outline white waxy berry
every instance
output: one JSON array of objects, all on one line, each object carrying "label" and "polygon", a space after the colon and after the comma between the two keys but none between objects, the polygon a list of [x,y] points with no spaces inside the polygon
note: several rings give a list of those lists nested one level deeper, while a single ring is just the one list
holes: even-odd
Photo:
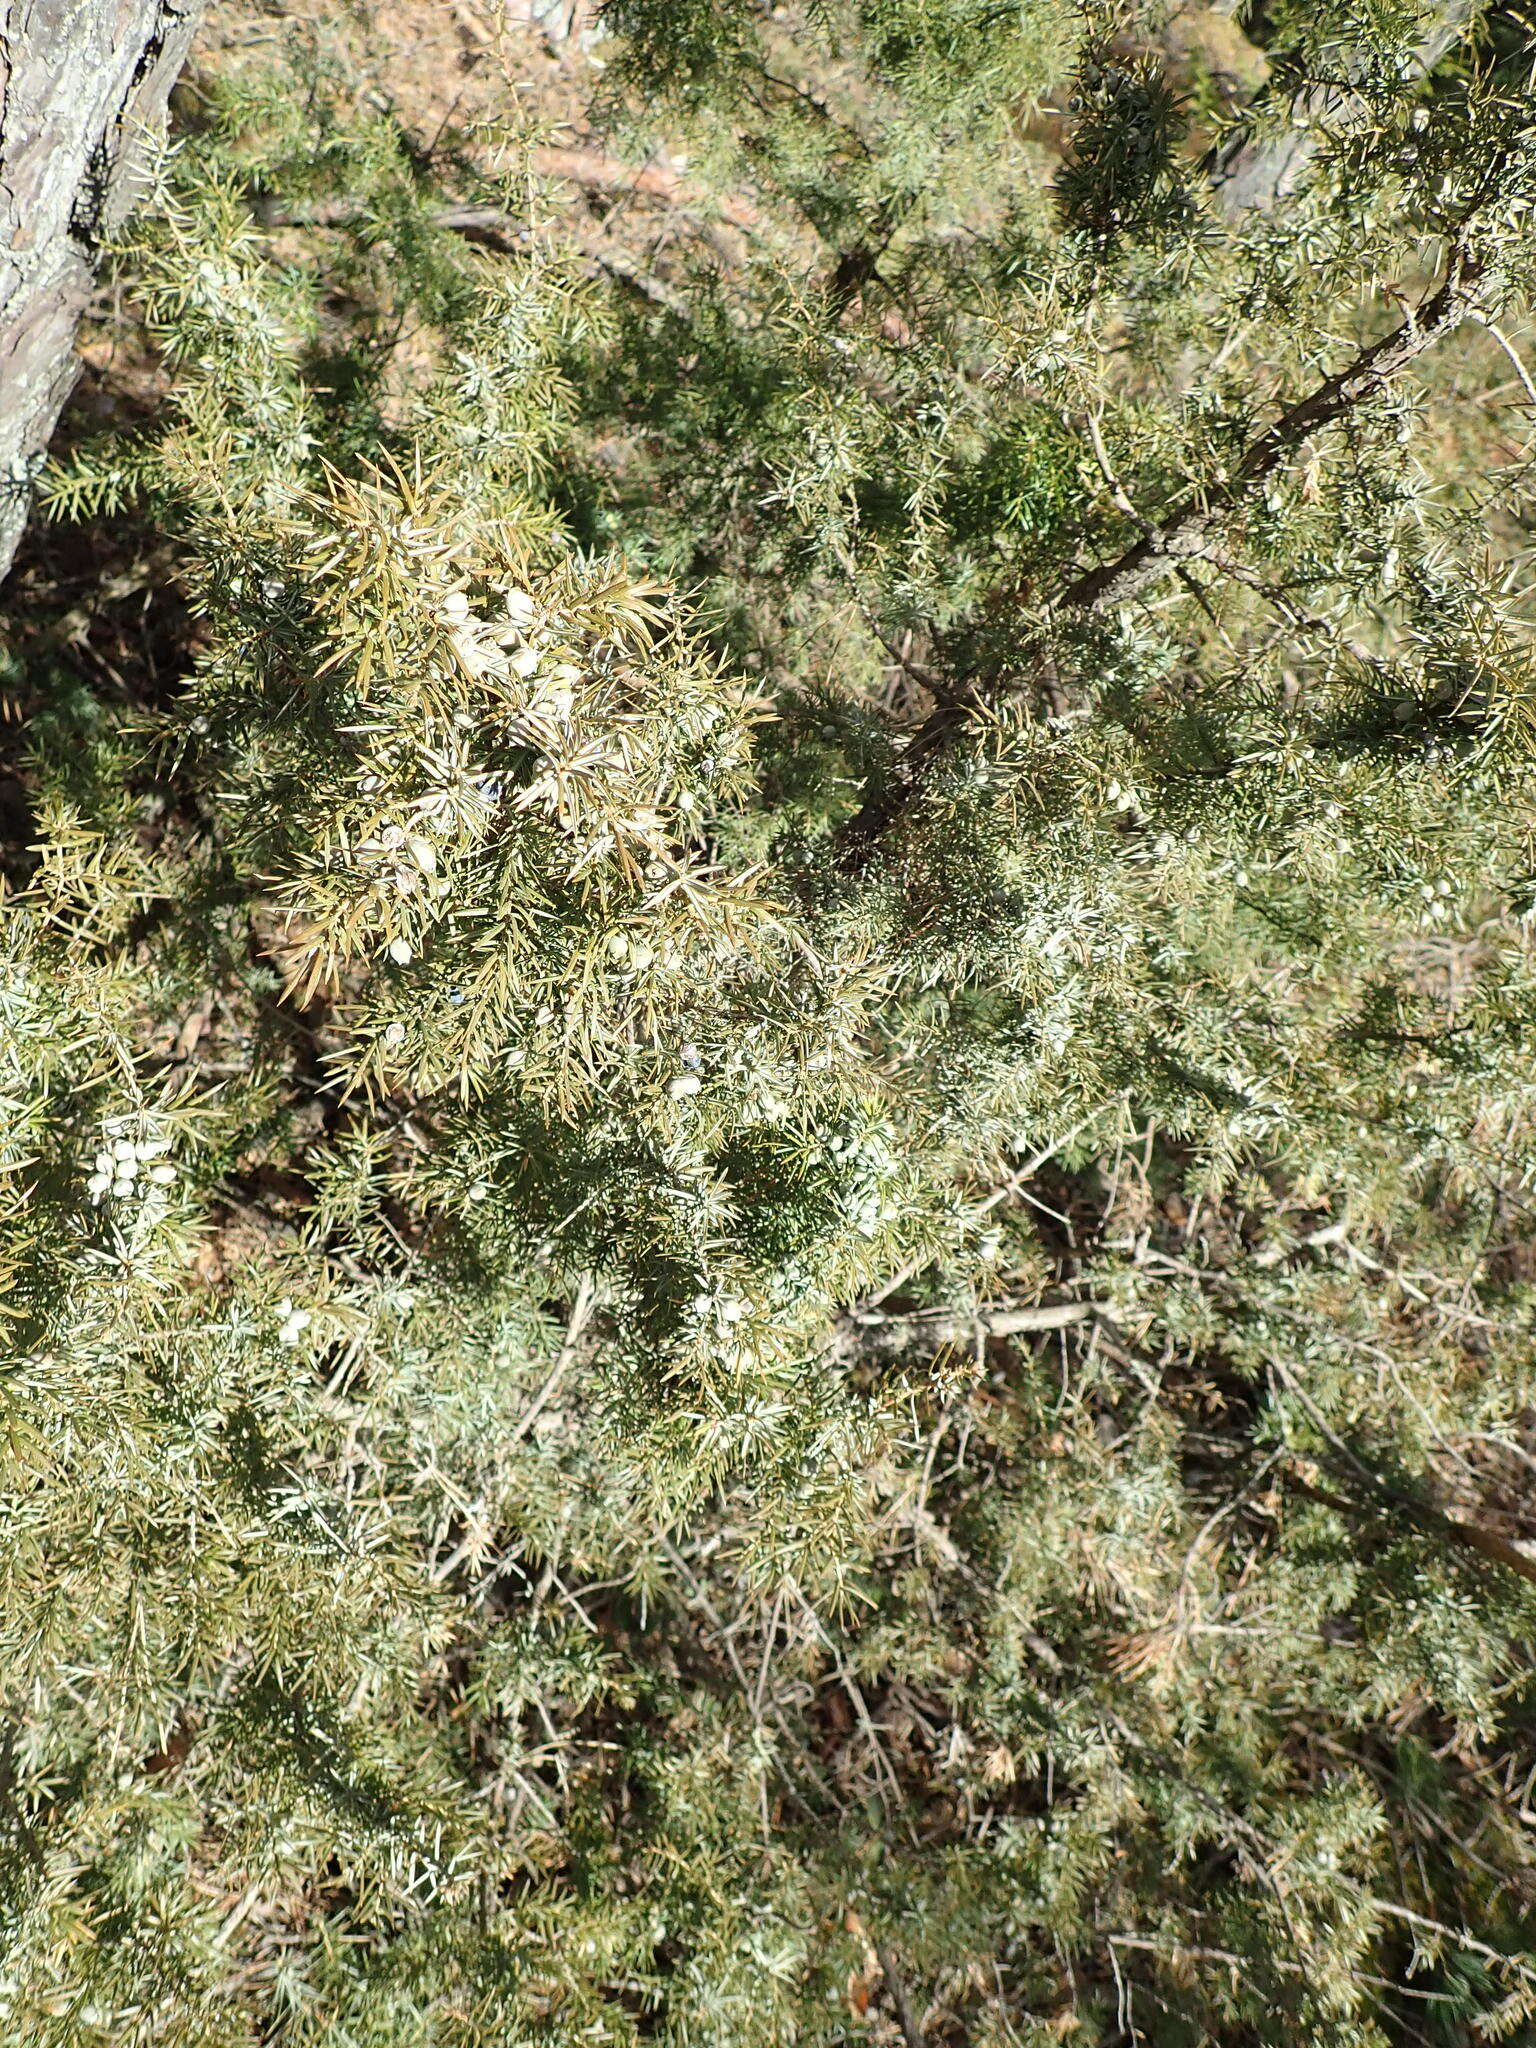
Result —
[{"label": "white waxy berry", "polygon": [[278,1340],[286,1346],[296,1346],[312,1322],[311,1312],[301,1308],[295,1308],[286,1300],[277,1306],[281,1320],[278,1332]]}]

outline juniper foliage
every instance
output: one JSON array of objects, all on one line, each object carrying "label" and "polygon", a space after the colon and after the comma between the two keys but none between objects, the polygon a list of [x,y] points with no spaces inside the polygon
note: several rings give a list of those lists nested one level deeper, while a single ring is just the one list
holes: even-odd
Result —
[{"label": "juniper foliage", "polygon": [[[176,676],[104,674],[40,570],[16,602],[6,699],[28,712],[4,921],[6,1318],[0,2010],[8,2038],[41,2044],[983,2043],[1457,2043],[1534,2038],[1533,1299],[1531,388],[1522,353],[1536,169],[1529,30],[1512,14],[1475,24],[1426,73],[1413,6],[1274,11],[1267,87],[1243,98],[1163,13],[945,1],[799,9],[616,0],[591,115],[636,164],[687,151],[660,248],[578,232],[512,67],[501,126],[422,136],[369,84],[369,31],[336,20],[284,60],[207,58],[157,190],[116,257],[124,333],[152,346],[164,388],[138,425],[75,430],[46,483],[56,529],[143,534],[147,576],[184,610]],[[1211,170],[1308,122],[1291,190],[1229,219]]]}]

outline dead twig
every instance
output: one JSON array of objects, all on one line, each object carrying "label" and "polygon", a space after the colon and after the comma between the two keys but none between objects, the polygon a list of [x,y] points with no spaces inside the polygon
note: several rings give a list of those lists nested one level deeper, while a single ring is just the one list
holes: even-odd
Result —
[{"label": "dead twig", "polygon": [[509,1441],[514,1444],[525,1437],[556,1392],[563,1377],[578,1353],[580,1341],[596,1301],[596,1291],[590,1276],[583,1274],[580,1280],[562,1344],[553,1367],[533,1401],[511,1430]]}]

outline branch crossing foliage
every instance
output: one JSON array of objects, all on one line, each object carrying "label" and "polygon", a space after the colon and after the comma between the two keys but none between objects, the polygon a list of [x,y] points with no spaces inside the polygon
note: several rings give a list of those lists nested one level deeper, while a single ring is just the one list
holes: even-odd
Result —
[{"label": "branch crossing foliage", "polygon": [[[597,2042],[715,2048],[1523,2042],[1536,2030],[1534,963],[1536,681],[1531,606],[1532,29],[1517,12],[1275,6],[1252,16],[950,0],[787,8],[616,0],[597,24],[581,147],[533,108],[534,40],[486,32],[476,64],[507,67],[499,117],[424,130],[378,86],[389,22],[297,18],[282,61],[218,17],[149,204],[116,251],[113,333],[154,389],[134,418],[75,418],[43,487],[49,519],[9,585],[1,964],[0,2036],[44,2048],[527,2048]],[[1288,184],[1244,211],[1230,167],[1247,147],[1285,157]]]}]

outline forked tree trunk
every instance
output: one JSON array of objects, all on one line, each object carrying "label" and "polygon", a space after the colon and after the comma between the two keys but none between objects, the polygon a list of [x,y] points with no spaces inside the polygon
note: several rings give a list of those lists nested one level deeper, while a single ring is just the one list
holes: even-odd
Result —
[{"label": "forked tree trunk", "polygon": [[192,34],[195,0],[0,0],[0,577],[9,568],[26,516],[31,484],[77,371],[74,344],[77,322],[90,294],[100,241],[133,198],[139,144],[160,119]]}]

